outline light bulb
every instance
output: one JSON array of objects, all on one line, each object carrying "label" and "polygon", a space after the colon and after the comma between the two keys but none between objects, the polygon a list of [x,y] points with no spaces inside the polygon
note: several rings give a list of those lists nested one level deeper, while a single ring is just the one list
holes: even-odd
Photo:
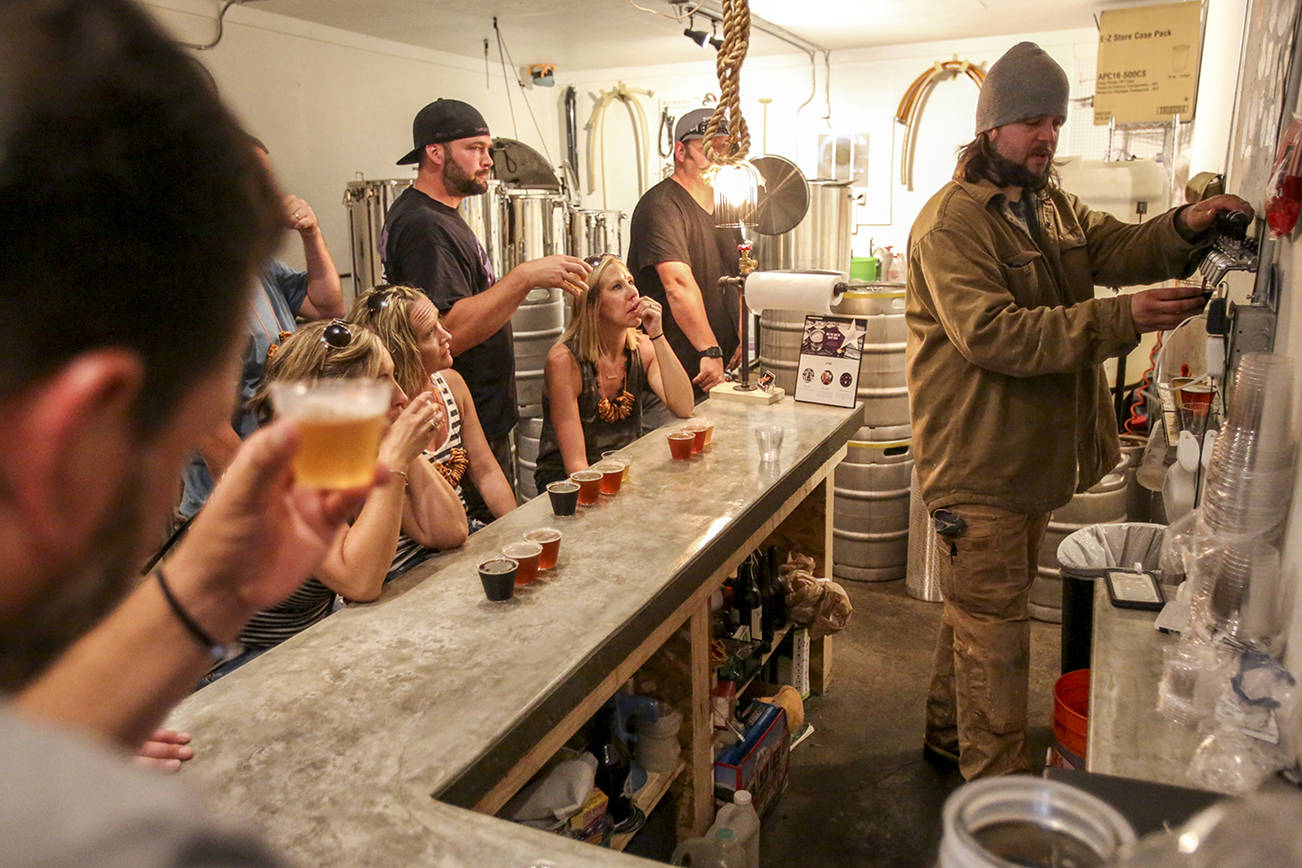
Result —
[{"label": "light bulb", "polygon": [[705,179],[712,187],[714,192],[714,213],[716,226],[732,228],[755,226],[759,189],[764,183],[758,171],[749,161],[742,160],[734,164],[712,166],[706,170]]}]

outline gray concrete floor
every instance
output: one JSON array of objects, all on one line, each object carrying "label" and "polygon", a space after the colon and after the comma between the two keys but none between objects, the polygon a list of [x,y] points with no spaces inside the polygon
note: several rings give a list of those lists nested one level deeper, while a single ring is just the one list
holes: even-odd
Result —
[{"label": "gray concrete floor", "polygon": [[[940,811],[946,796],[963,782],[956,770],[938,770],[921,757],[925,697],[941,606],[909,598],[902,581],[884,583],[843,582],[856,608],[850,624],[835,640],[833,686],[825,696],[811,698],[805,710],[816,731],[792,753],[788,788],[774,810],[764,821],[761,839],[763,865],[769,868],[787,866],[934,866],[940,837]],[[1059,628],[1033,620],[1029,720],[1032,764],[1041,767],[1051,738],[1052,687],[1059,673]]]}]

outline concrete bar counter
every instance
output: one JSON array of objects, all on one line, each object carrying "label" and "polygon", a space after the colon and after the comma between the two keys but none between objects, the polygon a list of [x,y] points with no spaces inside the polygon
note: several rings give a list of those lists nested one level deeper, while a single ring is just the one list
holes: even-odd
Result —
[{"label": "concrete bar counter", "polygon": [[[458,807],[496,812],[676,630],[689,624],[692,650],[692,743],[686,753],[694,801],[693,831],[703,831],[713,812],[708,689],[709,595],[753,548],[775,534],[808,542],[804,549],[831,567],[830,475],[862,421],[862,411],[798,404],[788,399],[772,407],[707,400],[696,412],[716,425],[710,449],[688,462],[671,460],[665,436],[676,422],[623,449],[633,462],[624,489],[571,517],[554,517],[544,494],[473,535],[462,549],[440,554],[389,585],[377,603],[348,607],[195,694],[179,707],[167,725],[192,732],[195,756],[181,772],[219,814],[258,829],[292,858],[307,864],[526,864],[541,857],[579,865],[624,857],[487,817],[470,817]],[[503,604],[486,601],[475,567],[528,530],[552,526],[564,533],[558,565]],[[786,429],[778,462],[760,465],[753,429],[764,422]]]}]

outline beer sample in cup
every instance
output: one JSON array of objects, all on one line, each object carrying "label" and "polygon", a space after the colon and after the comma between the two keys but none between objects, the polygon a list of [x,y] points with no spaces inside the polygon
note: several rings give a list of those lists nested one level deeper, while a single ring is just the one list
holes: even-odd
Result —
[{"label": "beer sample in cup", "polygon": [[579,484],[568,479],[547,484],[546,488],[552,507],[555,516],[573,516],[576,510],[580,489]]},{"label": "beer sample in cup", "polygon": [[685,430],[690,430],[694,433],[699,429],[704,429],[704,436],[702,448],[709,448],[712,441],[714,426],[712,422],[708,420],[697,418],[688,422],[683,426]]},{"label": "beer sample in cup", "polygon": [[688,431],[678,430],[668,434],[668,442],[672,458],[676,460],[689,460],[692,454],[696,437],[693,433]]},{"label": "beer sample in cup", "polygon": [[600,461],[591,468],[601,473],[600,494],[612,496],[618,493],[621,487],[625,468],[624,464],[614,461]]},{"label": "beer sample in cup", "polygon": [[597,470],[590,468],[572,473],[570,479],[579,485],[578,505],[591,505],[597,503],[599,499],[603,474]]},{"label": "beer sample in cup", "polygon": [[693,435],[692,454],[700,453],[704,450],[706,441],[707,427],[699,422],[690,422],[683,426],[681,430]]},{"label": "beer sample in cup", "polygon": [[509,544],[501,549],[501,553],[504,558],[515,561],[518,565],[515,580],[515,585],[526,585],[535,581],[539,569],[542,546],[536,542],[525,541]]},{"label": "beer sample in cup", "polygon": [[488,599],[495,602],[508,600],[512,597],[518,566],[517,562],[509,558],[501,557],[496,557],[478,564],[478,571],[485,594]]},{"label": "beer sample in cup", "polygon": [[524,534],[524,540],[539,544],[542,549],[538,564],[538,570],[548,570],[554,568],[557,563],[562,535],[560,531],[552,528],[534,529]]},{"label": "beer sample in cup", "polygon": [[368,377],[273,383],[268,386],[277,416],[294,420],[300,432],[300,445],[292,463],[296,481],[307,488],[344,489],[366,486],[373,480],[379,444],[387,424],[386,414],[390,404],[392,384]]},{"label": "beer sample in cup", "polygon": [[610,450],[602,453],[601,457],[603,461],[616,461],[622,464],[623,468],[622,481],[627,484],[629,477],[629,469],[631,462],[627,457],[617,450]]}]

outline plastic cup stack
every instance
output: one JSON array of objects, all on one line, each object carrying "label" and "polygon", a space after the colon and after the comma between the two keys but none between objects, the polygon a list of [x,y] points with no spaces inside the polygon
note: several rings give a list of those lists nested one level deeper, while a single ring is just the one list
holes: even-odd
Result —
[{"label": "plastic cup stack", "polygon": [[1291,428],[1293,377],[1293,361],[1286,356],[1258,353],[1243,355],[1235,381],[1228,415],[1214,447],[1203,485],[1194,564],[1190,575],[1194,580],[1193,619],[1196,632],[1232,637],[1246,645],[1260,645],[1270,637],[1252,635],[1260,626],[1244,620],[1244,609],[1254,598],[1258,607],[1276,595],[1279,571],[1266,569],[1272,551],[1279,547],[1293,487],[1296,449]]}]

